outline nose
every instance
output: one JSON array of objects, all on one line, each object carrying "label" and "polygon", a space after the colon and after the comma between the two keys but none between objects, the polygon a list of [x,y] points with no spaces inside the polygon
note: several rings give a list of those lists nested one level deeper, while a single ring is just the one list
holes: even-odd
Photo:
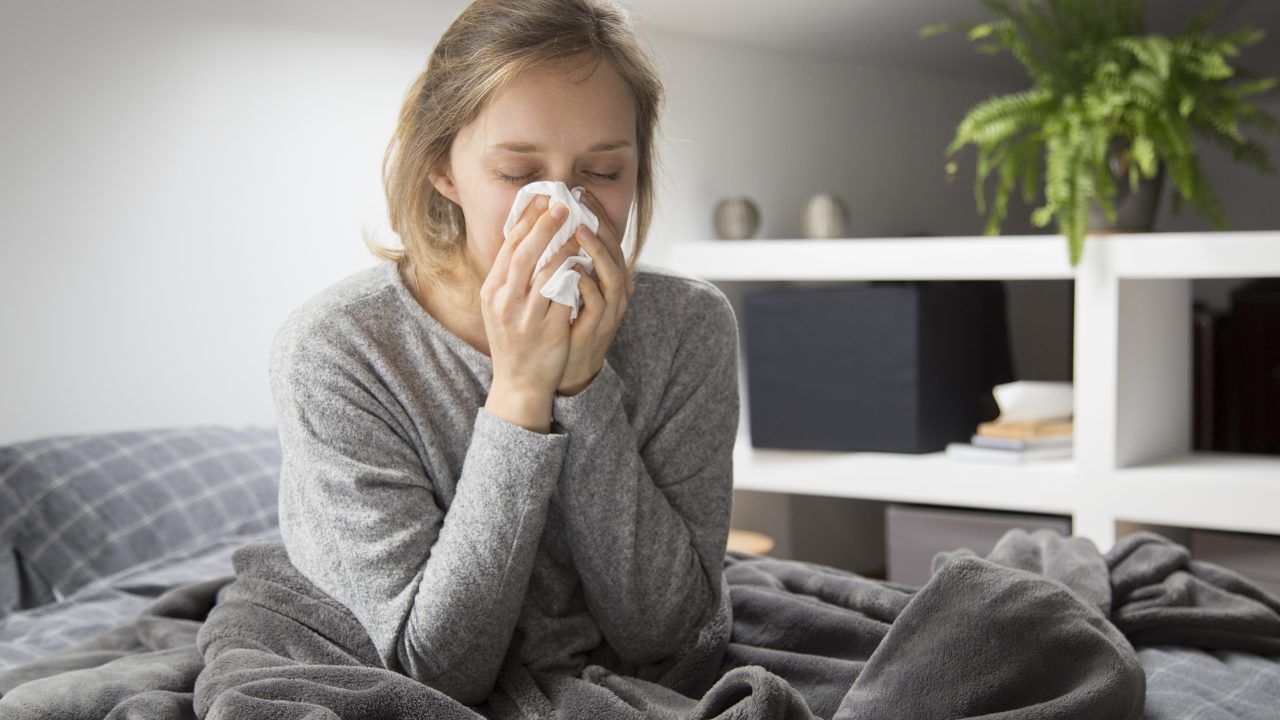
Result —
[{"label": "nose", "polygon": [[574,188],[574,179],[571,172],[565,172],[563,173],[556,173],[548,175],[547,179],[560,182],[570,188]]},{"label": "nose", "polygon": [[574,162],[572,158],[565,157],[547,158],[547,164],[544,168],[544,174],[542,179],[561,182],[570,188],[575,187],[575,173]]}]

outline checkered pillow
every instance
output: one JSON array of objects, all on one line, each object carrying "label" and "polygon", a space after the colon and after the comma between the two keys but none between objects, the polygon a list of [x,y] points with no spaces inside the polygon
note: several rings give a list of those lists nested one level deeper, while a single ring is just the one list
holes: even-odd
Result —
[{"label": "checkered pillow", "polygon": [[274,430],[203,427],[47,438],[0,448],[0,617],[16,609],[32,607],[59,599],[92,581],[143,562],[229,534],[260,531],[277,525],[277,494],[280,459],[278,436]]}]

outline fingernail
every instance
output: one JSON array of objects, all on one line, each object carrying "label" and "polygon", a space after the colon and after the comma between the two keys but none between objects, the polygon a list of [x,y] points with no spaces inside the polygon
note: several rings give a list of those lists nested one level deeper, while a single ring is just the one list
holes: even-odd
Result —
[{"label": "fingernail", "polygon": [[579,226],[576,232],[576,236],[581,239],[590,239],[591,234],[586,226]]},{"label": "fingernail", "polygon": [[538,211],[545,210],[550,200],[548,196],[540,195],[535,198],[534,205],[534,209]]},{"label": "fingernail", "polygon": [[551,210],[551,214],[554,219],[564,219],[568,214],[568,209],[563,203],[557,203]]}]

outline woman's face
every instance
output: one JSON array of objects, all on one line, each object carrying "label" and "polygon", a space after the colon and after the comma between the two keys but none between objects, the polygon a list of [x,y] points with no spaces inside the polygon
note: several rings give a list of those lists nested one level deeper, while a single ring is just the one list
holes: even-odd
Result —
[{"label": "woman's face", "polygon": [[563,181],[568,187],[583,186],[597,199],[619,236],[613,241],[620,243],[635,190],[637,170],[635,99],[611,62],[581,56],[529,69],[515,79],[486,105],[476,119],[459,131],[451,148],[448,166],[431,175],[435,188],[462,208],[466,226],[468,261],[477,282],[483,282],[504,240],[503,227],[519,188],[536,180]]}]

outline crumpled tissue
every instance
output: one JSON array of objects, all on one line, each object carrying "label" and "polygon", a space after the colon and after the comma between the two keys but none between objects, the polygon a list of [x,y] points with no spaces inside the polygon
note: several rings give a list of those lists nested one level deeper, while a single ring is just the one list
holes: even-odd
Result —
[{"label": "crumpled tissue", "polygon": [[[585,226],[594,233],[598,231],[599,220],[580,200],[585,189],[579,186],[570,189],[561,181],[538,181],[526,185],[518,191],[503,229],[505,238],[509,238],[511,232],[525,210],[537,195],[547,195],[552,205],[557,202],[564,204],[569,210],[569,216],[553,236],[535,265],[533,272],[534,277],[568,241],[579,226]],[[595,277],[593,261],[582,249],[578,254],[568,257],[540,290],[542,296],[571,307],[570,323],[575,320],[582,304],[581,295],[578,285],[581,276],[572,268],[581,264],[591,276]]]}]

